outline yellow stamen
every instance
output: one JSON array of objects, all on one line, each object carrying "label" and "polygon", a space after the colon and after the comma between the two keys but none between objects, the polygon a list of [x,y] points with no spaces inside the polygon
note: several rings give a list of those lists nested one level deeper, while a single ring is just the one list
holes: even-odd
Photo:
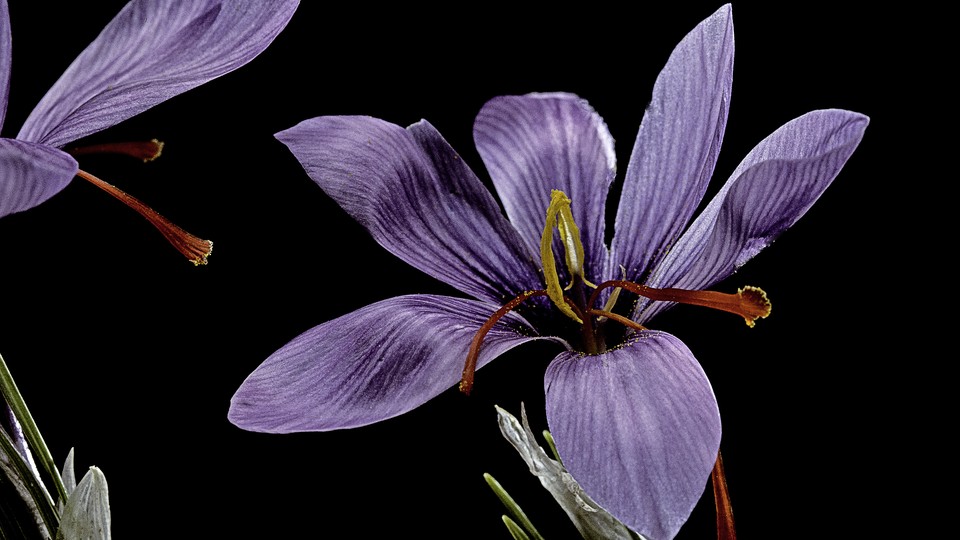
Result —
[{"label": "yellow stamen", "polygon": [[560,311],[572,319],[582,324],[582,320],[570,307],[564,299],[563,290],[568,289],[573,285],[573,281],[565,288],[561,287],[556,267],[556,263],[552,247],[554,227],[559,231],[565,251],[565,259],[571,278],[578,277],[587,285],[595,288],[595,285],[586,280],[584,273],[584,250],[581,242],[579,229],[575,222],[570,207],[571,201],[561,190],[552,190],[551,199],[546,212],[545,224],[541,239],[540,251],[546,286],[547,295]]}]

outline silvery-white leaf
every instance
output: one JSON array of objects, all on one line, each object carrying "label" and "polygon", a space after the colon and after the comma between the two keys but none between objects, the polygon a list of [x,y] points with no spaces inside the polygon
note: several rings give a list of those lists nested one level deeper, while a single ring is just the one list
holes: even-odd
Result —
[{"label": "silvery-white leaf", "polygon": [[60,527],[56,535],[56,540],[107,540],[111,538],[110,527],[111,523],[107,482],[102,472],[96,467],[91,467],[87,473],[73,491],[69,498],[61,518]]},{"label": "silvery-white leaf", "polygon": [[645,538],[626,527],[592,500],[560,463],[550,458],[547,454],[537,443],[527,421],[525,411],[521,405],[522,424],[515,417],[500,407],[496,407],[500,429],[503,435],[519,453],[530,469],[560,505],[586,540],[636,540]]},{"label": "silvery-white leaf", "polygon": [[[65,461],[62,471],[61,476],[67,496],[69,497],[76,487],[76,482],[74,464],[74,449],[71,448]],[[58,503],[58,511],[61,515],[63,514],[66,502],[61,499]]]}]

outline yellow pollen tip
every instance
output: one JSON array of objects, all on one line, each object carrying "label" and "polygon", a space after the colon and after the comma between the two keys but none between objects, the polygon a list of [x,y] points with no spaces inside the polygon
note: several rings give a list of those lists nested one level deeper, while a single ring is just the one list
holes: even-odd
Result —
[{"label": "yellow pollen tip", "polygon": [[213,247],[213,242],[209,240],[204,240],[201,242],[205,242],[207,246],[206,252],[200,252],[195,258],[190,261],[195,265],[193,266],[208,265],[208,257],[212,255]]},{"label": "yellow pollen tip", "polygon": [[155,148],[154,153],[143,158],[143,161],[146,163],[154,160],[160,157],[162,153],[164,147],[164,143],[154,138],[150,142]]}]

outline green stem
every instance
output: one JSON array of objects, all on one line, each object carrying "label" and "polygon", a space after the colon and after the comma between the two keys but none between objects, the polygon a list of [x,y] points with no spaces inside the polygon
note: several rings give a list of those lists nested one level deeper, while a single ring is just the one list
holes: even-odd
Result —
[{"label": "green stem", "polygon": [[41,435],[12,377],[4,360],[0,354],[0,392],[23,429],[24,435],[29,444],[31,449],[36,455],[42,467],[52,480],[60,500],[67,501],[67,494],[58,470],[50,452]]}]

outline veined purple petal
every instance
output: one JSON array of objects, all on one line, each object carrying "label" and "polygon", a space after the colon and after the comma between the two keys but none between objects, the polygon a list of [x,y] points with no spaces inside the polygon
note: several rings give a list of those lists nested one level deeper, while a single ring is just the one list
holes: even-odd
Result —
[{"label": "veined purple petal", "polygon": [[642,331],[634,342],[597,356],[584,356],[569,352],[561,353],[547,369],[545,383],[548,424],[565,467],[595,501],[630,528],[651,539],[673,538],[702,495],[719,450],[721,426],[717,403],[709,381],[691,352],[678,338],[662,332]]},{"label": "veined purple petal", "polygon": [[62,151],[42,145],[9,139],[0,139],[0,217],[34,207],[47,200],[66,186],[78,171],[78,165],[75,159]]},{"label": "veined purple petal", "polygon": [[544,288],[533,257],[483,185],[431,125],[423,121],[406,129],[372,117],[320,117],[305,121],[275,136],[293,152],[311,178],[348,213],[369,230],[375,240],[393,254],[420,270],[473,296],[501,304],[525,290]]},{"label": "veined purple petal", "polygon": [[538,252],[552,189],[563,190],[572,201],[571,210],[580,231],[585,252],[587,279],[601,280],[608,253],[604,242],[605,204],[610,184],[617,173],[613,139],[602,119],[585,100],[571,94],[552,93],[497,97],[487,102],[481,110],[474,124],[474,137],[477,148],[487,168],[508,216],[533,252]]},{"label": "veined purple petal", "polygon": [[644,115],[627,170],[615,224],[615,235],[612,242],[612,266],[622,265],[627,268],[626,279],[640,281],[680,235],[702,198],[713,172],[726,125],[732,82],[734,43],[731,8],[728,3],[696,27],[677,45],[655,83],[651,101]]},{"label": "veined purple petal", "polygon": [[185,2],[145,0],[134,0],[125,6],[94,41],[85,49],[47,93],[27,119],[17,138],[58,147],[116,124],[174,96],[244,65],[264,50],[287,24],[298,5],[298,0],[201,0]]},{"label": "veined purple petal", "polygon": [[[744,159],[718,193],[676,245],[651,278],[650,285],[657,287],[707,288],[727,277],[791,226],[811,207],[838,174],[861,140],[870,119],[862,114],[843,110],[820,110],[810,112],[787,123],[758,144]],[[663,303],[656,303],[639,318],[642,323],[667,306]],[[643,309],[645,303],[641,302],[636,309]]]},{"label": "veined purple petal", "polygon": [[[322,431],[366,425],[402,414],[420,405],[456,384],[460,379],[470,343],[475,333],[497,307],[477,301],[440,296],[410,295],[381,301],[308,330],[273,354],[246,379],[232,399],[228,417],[235,425],[251,431],[274,432]],[[519,344],[538,339],[525,320],[510,312],[486,335],[478,362],[479,367]]]},{"label": "veined purple petal", "polygon": [[9,96],[9,88],[11,68],[11,39],[9,15],[7,0],[0,0],[0,128],[3,127]]}]

